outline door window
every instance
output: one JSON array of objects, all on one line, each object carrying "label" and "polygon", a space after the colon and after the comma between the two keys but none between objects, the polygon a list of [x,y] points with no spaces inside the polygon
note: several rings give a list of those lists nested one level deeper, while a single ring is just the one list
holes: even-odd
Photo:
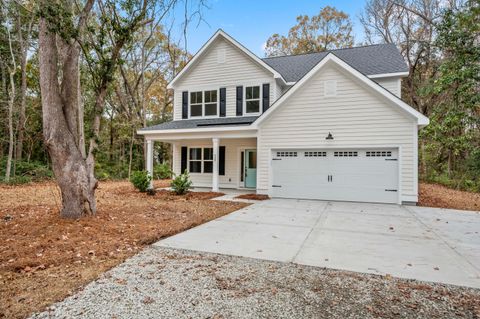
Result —
[{"label": "door window", "polygon": [[257,160],[256,151],[249,151],[248,154],[248,168],[255,169],[257,168]]}]

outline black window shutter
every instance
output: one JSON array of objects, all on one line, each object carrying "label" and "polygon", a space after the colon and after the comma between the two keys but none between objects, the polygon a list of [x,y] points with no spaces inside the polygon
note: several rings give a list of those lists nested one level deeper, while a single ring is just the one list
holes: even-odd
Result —
[{"label": "black window shutter", "polygon": [[181,149],[181,174],[183,174],[187,168],[187,160],[188,148],[186,146],[182,146]]},{"label": "black window shutter", "polygon": [[226,150],[225,146],[220,146],[219,149],[219,175],[225,175],[225,150]]},{"label": "black window shutter", "polygon": [[226,88],[220,88],[220,117],[225,117],[226,115]]},{"label": "black window shutter", "polygon": [[267,84],[263,84],[262,93],[263,91],[262,96],[263,94],[262,100],[263,112],[267,111],[270,105],[270,84],[266,83]]},{"label": "black window shutter", "polygon": [[188,117],[188,91],[184,91],[183,93],[182,91],[182,119],[187,119]]},{"label": "black window shutter", "polygon": [[236,89],[236,115],[238,116],[242,116],[243,112],[243,86],[237,86]]}]

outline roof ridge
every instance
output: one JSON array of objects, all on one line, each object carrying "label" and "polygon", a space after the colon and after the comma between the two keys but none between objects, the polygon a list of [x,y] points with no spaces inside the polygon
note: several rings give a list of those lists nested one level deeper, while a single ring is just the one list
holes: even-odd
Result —
[{"label": "roof ridge", "polygon": [[392,43],[378,43],[376,44],[364,45],[346,48],[331,49],[331,50],[312,52],[295,54],[267,57],[261,58],[262,60],[280,58],[291,57],[296,56],[311,55],[316,54],[327,53],[337,51],[348,50],[362,48],[377,46],[379,46],[396,45]]}]

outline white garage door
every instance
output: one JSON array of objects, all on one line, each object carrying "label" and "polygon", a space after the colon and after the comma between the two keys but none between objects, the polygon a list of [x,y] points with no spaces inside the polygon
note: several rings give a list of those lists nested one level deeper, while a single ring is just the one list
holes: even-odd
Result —
[{"label": "white garage door", "polygon": [[373,149],[315,150],[274,150],[272,156],[272,197],[331,200],[392,203],[398,203],[398,149],[377,149]]}]

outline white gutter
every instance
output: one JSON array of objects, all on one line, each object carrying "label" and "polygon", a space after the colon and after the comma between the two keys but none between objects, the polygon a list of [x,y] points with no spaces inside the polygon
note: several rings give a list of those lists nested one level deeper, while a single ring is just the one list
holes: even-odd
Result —
[{"label": "white gutter", "polygon": [[155,130],[138,130],[136,134],[142,135],[161,134],[194,133],[217,132],[224,132],[247,131],[256,131],[257,129],[251,125],[243,127],[214,127],[202,128],[196,127],[198,128],[182,129],[177,129]]}]

